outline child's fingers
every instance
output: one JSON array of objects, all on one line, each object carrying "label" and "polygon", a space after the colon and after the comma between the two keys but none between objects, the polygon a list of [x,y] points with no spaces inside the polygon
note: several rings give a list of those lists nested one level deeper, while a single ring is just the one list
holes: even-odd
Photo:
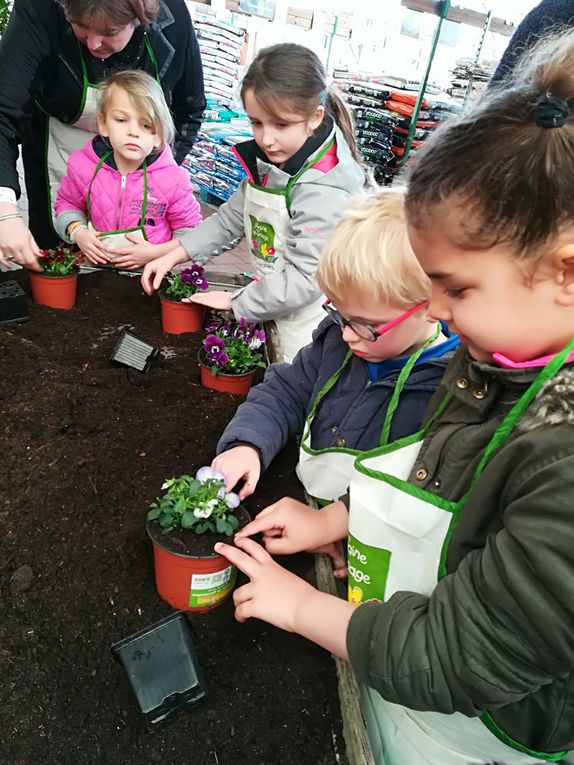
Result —
[{"label": "child's fingers", "polygon": [[236,546],[240,548],[254,560],[261,564],[265,564],[271,562],[271,558],[266,549],[250,538],[243,538],[236,541]]},{"label": "child's fingers", "polygon": [[271,531],[273,529],[280,529],[275,518],[269,515],[261,516],[261,514],[244,527],[235,535],[235,539],[244,537],[248,537],[258,533]]}]

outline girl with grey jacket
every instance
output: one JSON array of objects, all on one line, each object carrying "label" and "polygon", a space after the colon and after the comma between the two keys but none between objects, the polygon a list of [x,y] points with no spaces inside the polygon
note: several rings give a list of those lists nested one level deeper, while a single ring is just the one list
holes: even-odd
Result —
[{"label": "girl with grey jacket", "polygon": [[[351,480],[349,511],[341,501],[315,512],[302,506],[288,518],[267,510],[236,538],[236,547],[215,545],[252,580],[234,593],[237,619],[257,617],[307,637],[351,662],[362,685],[362,704],[376,761],[388,765],[481,765],[494,762],[518,765],[573,761],[574,744],[574,236],[574,31],[544,41],[521,62],[511,86],[491,93],[475,109],[438,130],[418,158],[410,180],[407,203],[411,245],[433,285],[429,312],[459,334],[462,346],[449,365],[421,433],[358,457]],[[305,546],[324,544],[349,533],[349,603],[323,593],[279,566],[263,548],[245,535],[260,531],[293,540],[305,514]]]},{"label": "girl with grey jacket", "polygon": [[[242,82],[241,97],[253,127],[254,139],[237,145],[236,154],[248,176],[229,200],[195,229],[182,237],[174,250],[145,267],[141,283],[148,295],[158,288],[167,272],[189,259],[203,264],[234,246],[246,235],[255,280],[235,293],[213,291],[189,299],[217,309],[233,311],[236,317],[259,322],[273,320],[276,325],[279,344],[278,357],[290,362],[301,347],[310,342],[312,333],[322,319],[322,296],[314,278],[323,242],[342,214],[350,198],[360,192],[366,181],[355,143],[351,116],[341,98],[327,87],[325,71],[318,57],[307,48],[294,44],[280,44],[261,51],[251,64]],[[134,245],[150,249],[149,243]]]}]

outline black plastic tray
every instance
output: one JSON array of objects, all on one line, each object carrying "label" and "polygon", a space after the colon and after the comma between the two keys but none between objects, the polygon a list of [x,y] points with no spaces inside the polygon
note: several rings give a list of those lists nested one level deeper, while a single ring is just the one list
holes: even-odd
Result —
[{"label": "black plastic tray", "polygon": [[30,318],[26,296],[23,290],[15,280],[0,281],[0,324],[21,323],[29,320]]},{"label": "black plastic tray", "polygon": [[184,612],[177,612],[125,639],[112,646],[112,653],[124,668],[144,718],[151,723],[157,723],[178,712],[194,706],[206,696],[204,675],[196,653],[191,629]]}]

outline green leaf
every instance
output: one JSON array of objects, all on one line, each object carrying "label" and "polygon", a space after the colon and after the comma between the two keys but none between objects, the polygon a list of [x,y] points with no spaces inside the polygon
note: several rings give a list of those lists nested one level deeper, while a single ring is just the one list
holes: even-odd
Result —
[{"label": "green leaf", "polygon": [[229,534],[227,530],[229,525],[225,519],[226,518],[222,518],[218,517],[217,519],[216,517],[216,529],[218,533]]},{"label": "green leaf", "polygon": [[239,525],[239,519],[234,515],[229,515],[227,519],[227,520],[233,531],[235,528],[236,530]]},{"label": "green leaf", "polygon": [[151,521],[156,519],[160,516],[161,512],[160,508],[156,506],[149,510],[147,514],[147,520]]},{"label": "green leaf", "polygon": [[174,509],[174,513],[177,514],[181,515],[184,511],[185,510],[186,502],[184,497],[180,497],[175,504]]},{"label": "green leaf", "polygon": [[172,526],[173,524],[173,520],[171,515],[163,514],[159,517],[159,523],[162,528],[167,528]]},{"label": "green leaf", "polygon": [[196,533],[201,534],[208,530],[208,524],[204,522],[197,524],[195,528]]},{"label": "green leaf", "polygon": [[181,526],[185,529],[190,528],[195,524],[196,519],[192,511],[186,511],[181,518]]}]

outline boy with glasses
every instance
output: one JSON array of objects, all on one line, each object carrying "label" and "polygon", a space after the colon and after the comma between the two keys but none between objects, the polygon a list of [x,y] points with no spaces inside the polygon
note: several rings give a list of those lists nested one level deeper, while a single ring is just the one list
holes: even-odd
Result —
[{"label": "boy with glasses", "polygon": [[442,376],[449,357],[459,341],[427,313],[431,286],[410,247],[404,210],[404,192],[388,188],[367,199],[344,215],[325,244],[317,273],[318,283],[328,299],[323,307],[328,316],[314,333],[313,341],[299,352],[291,364],[274,364],[267,371],[264,382],[252,389],[221,437],[213,467],[226,473],[230,489],[242,478],[241,499],[253,493],[261,473],[291,438],[301,438],[298,474],[308,494],[321,503],[331,502],[346,492],[353,462],[357,454],[414,433],[421,425],[429,401]]}]

